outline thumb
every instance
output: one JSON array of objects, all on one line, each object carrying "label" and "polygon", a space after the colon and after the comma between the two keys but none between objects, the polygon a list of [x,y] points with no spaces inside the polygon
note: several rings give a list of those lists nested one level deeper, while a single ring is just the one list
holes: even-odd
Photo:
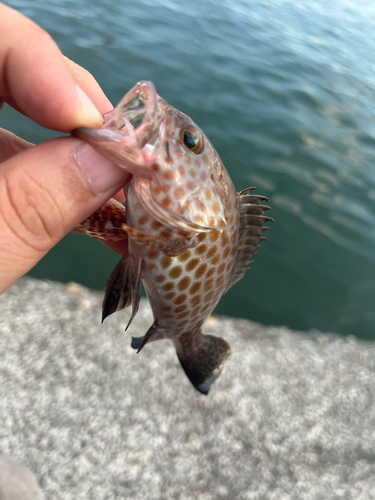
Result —
[{"label": "thumb", "polygon": [[74,138],[61,138],[46,142],[26,150],[12,157],[0,164],[0,294],[28,271],[68,232],[99,208],[125,184],[128,174],[122,169],[101,156],[88,145]]}]

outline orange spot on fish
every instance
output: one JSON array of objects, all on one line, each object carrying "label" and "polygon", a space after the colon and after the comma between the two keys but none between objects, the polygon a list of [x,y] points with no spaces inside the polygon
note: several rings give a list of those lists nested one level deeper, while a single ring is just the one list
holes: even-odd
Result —
[{"label": "orange spot on fish", "polygon": [[206,278],[210,278],[212,276],[216,273],[216,268],[214,267],[210,267],[206,273]]},{"label": "orange spot on fish", "polygon": [[196,269],[195,274],[195,278],[198,279],[202,277],[205,273],[207,269],[207,264],[203,263]]},{"label": "orange spot on fish", "polygon": [[211,241],[214,242],[219,238],[220,234],[221,233],[217,230],[215,230],[211,232],[209,236]]},{"label": "orange spot on fish", "polygon": [[149,259],[154,259],[158,257],[159,253],[157,250],[155,250],[153,249],[149,251],[148,256]]},{"label": "orange spot on fish", "polygon": [[217,265],[221,258],[219,254],[217,254],[212,258],[211,263],[213,266]]},{"label": "orange spot on fish", "polygon": [[186,301],[187,297],[185,294],[181,294],[183,295],[179,295],[174,301],[175,304],[178,305],[182,304]]},{"label": "orange spot on fish", "polygon": [[224,283],[224,279],[225,279],[223,275],[221,276],[217,279],[216,284],[217,287],[222,287],[220,286]]},{"label": "orange spot on fish", "polygon": [[213,279],[210,279],[204,283],[204,289],[205,291],[209,291],[212,288],[213,284]]},{"label": "orange spot on fish", "polygon": [[181,165],[178,166],[178,171],[180,175],[180,176],[184,176],[185,174],[185,170],[183,166]]},{"label": "orange spot on fish", "polygon": [[204,302],[207,303],[211,301],[215,293],[216,292],[212,291],[208,293],[204,296]]},{"label": "orange spot on fish", "polygon": [[168,268],[171,265],[172,261],[172,257],[168,256],[164,256],[161,262],[161,267],[164,269]]},{"label": "orange spot on fish", "polygon": [[192,271],[198,265],[199,261],[199,259],[195,258],[196,259],[192,259],[187,263],[186,268],[187,271]]},{"label": "orange spot on fish", "polygon": [[224,247],[226,246],[229,240],[227,235],[224,231],[221,235],[221,246]]},{"label": "orange spot on fish", "polygon": [[[174,311],[175,313],[179,313],[185,311],[187,307],[187,306],[188,305],[185,304],[181,305],[175,308]],[[183,317],[183,315],[178,315],[181,317]]]},{"label": "orange spot on fish", "polygon": [[202,283],[199,281],[197,281],[190,287],[189,292],[193,295],[198,292],[201,287]]},{"label": "orange spot on fish", "polygon": [[174,288],[174,284],[171,282],[169,282],[164,285],[163,285],[162,289],[165,291],[170,291]]},{"label": "orange spot on fish", "polygon": [[174,194],[174,195],[176,199],[180,199],[185,193],[184,189],[181,187],[179,187],[175,189]]},{"label": "orange spot on fish", "polygon": [[217,252],[217,248],[216,246],[212,246],[208,251],[206,255],[207,258],[210,258],[214,256]]},{"label": "orange spot on fish", "polygon": [[157,171],[160,169],[159,165],[157,163],[153,163],[151,166],[151,169],[156,172]]},{"label": "orange spot on fish", "polygon": [[181,291],[183,291],[187,289],[190,283],[190,279],[189,277],[185,277],[181,279],[178,284],[178,289]]},{"label": "orange spot on fish", "polygon": [[219,275],[223,273],[225,269],[226,265],[225,263],[222,263],[219,267],[217,271],[218,276]]},{"label": "orange spot on fish", "polygon": [[188,181],[186,185],[189,191],[195,191],[197,189],[197,185],[193,182],[192,181]]},{"label": "orange spot on fish", "polygon": [[215,201],[212,205],[212,209],[213,211],[216,215],[220,214],[220,208],[218,203],[216,202]]},{"label": "orange spot on fish", "polygon": [[164,175],[166,179],[171,180],[175,178],[175,174],[173,170],[167,170]]},{"label": "orange spot on fish", "polygon": [[185,312],[179,312],[178,314],[179,318],[184,318],[190,315],[190,311],[184,309],[188,306],[185,305],[181,305],[183,306],[178,306],[175,310],[176,313],[177,311],[177,309],[184,308],[183,311]]},{"label": "orange spot on fish", "polygon": [[165,281],[166,277],[163,275],[157,275],[155,278],[155,282],[160,283],[164,281]]},{"label": "orange spot on fish", "polygon": [[201,301],[201,297],[199,295],[195,295],[190,301],[191,305],[193,306],[197,306]]},{"label": "orange spot on fish", "polygon": [[178,255],[178,259],[180,262],[184,262],[189,259],[189,258],[191,254],[192,253],[188,250],[186,251],[182,254],[179,257]]},{"label": "orange spot on fish", "polygon": [[212,194],[210,189],[205,189],[204,192],[205,198],[209,201],[211,200]]},{"label": "orange spot on fish", "polygon": [[146,215],[141,216],[138,220],[138,222],[140,225],[144,225],[148,220],[148,216]]},{"label": "orange spot on fish", "polygon": [[175,294],[174,292],[170,292],[166,294],[165,293],[164,297],[166,300],[170,300],[174,298]]},{"label": "orange spot on fish", "polygon": [[229,248],[231,247],[228,247],[224,250],[223,255],[223,259],[226,259],[227,258],[229,254],[231,249]]},{"label": "orange spot on fish", "polygon": [[182,267],[180,266],[175,266],[170,270],[169,275],[172,279],[176,279],[180,277],[182,273]]},{"label": "orange spot on fish", "polygon": [[202,244],[198,246],[195,251],[197,254],[201,255],[205,253],[207,249],[207,246],[203,244]]}]

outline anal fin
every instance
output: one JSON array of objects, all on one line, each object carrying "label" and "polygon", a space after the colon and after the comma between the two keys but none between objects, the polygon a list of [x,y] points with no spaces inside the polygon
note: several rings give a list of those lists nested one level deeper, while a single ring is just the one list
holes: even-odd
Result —
[{"label": "anal fin", "polygon": [[207,395],[213,383],[217,380],[230,353],[230,345],[222,338],[209,335],[200,334],[201,342],[197,346],[192,349],[183,348],[177,352],[181,365],[189,379],[196,389],[203,394]]},{"label": "anal fin", "polygon": [[134,317],[138,309],[140,290],[139,292],[140,285],[141,259],[136,259],[131,253],[126,253],[116,266],[107,282],[105,289],[105,294],[102,307],[102,321],[111,314],[122,309],[127,307],[133,303],[133,311],[128,327]]}]

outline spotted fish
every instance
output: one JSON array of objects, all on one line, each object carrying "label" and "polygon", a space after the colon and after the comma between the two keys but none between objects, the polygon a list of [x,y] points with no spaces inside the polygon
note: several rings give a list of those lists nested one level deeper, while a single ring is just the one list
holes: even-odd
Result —
[{"label": "spotted fish", "polygon": [[128,249],[112,273],[106,285],[103,307],[103,320],[112,313],[132,305],[132,313],[128,327],[138,310],[141,280],[153,310],[154,321],[145,336],[132,338],[132,347],[140,351],[146,343],[162,339],[169,339],[173,342],[180,362],[187,376],[198,391],[207,394],[213,382],[217,379],[230,352],[229,344],[222,338],[203,334],[200,327],[213,310],[223,294],[243,276],[251,263],[265,230],[264,223],[272,219],[263,215],[269,207],[262,204],[267,198],[252,194],[253,187],[237,192],[217,153],[205,135],[189,117],[174,108],[157,95],[152,82],[140,82],[128,92],[116,107],[104,116],[104,125],[99,129],[77,129],[73,134],[89,143],[104,156],[112,160],[128,172],[129,177],[124,188],[126,209],[113,206],[102,207],[78,227],[92,237],[109,240],[128,239]]}]

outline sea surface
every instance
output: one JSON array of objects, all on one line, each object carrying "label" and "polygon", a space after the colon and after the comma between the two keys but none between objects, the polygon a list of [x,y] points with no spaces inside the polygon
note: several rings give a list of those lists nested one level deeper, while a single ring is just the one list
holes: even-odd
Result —
[{"label": "sea surface", "polygon": [[[6,3],[28,16],[49,32],[63,53],[90,71],[114,105],[138,80],[153,80],[159,94],[171,104],[190,116],[205,132],[218,151],[238,190],[256,185],[256,193],[268,196],[272,209],[269,213],[275,220],[251,269],[241,281],[223,297],[215,313],[247,318],[266,324],[283,325],[302,330],[317,329],[375,339],[375,3],[371,0],[303,0],[194,0],[183,2],[179,0],[50,0],[46,2],[13,0]],[[99,243],[83,236],[69,235],[29,273],[35,277],[64,281],[76,281],[101,290],[118,258]],[[35,125],[9,108],[0,112],[0,125],[37,144],[57,135]]]}]

